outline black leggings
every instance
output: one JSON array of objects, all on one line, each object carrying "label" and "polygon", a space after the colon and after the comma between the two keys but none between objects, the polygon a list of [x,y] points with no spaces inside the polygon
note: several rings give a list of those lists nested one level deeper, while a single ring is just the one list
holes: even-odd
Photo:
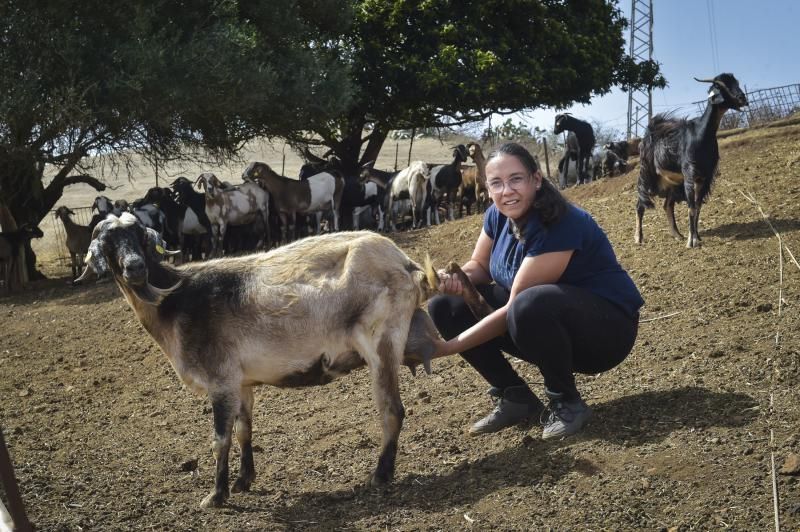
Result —
[{"label": "black leggings", "polygon": [[[575,384],[574,373],[596,374],[613,368],[625,359],[632,349],[638,330],[638,315],[631,317],[613,303],[584,289],[568,285],[551,284],[532,287],[520,293],[511,304],[507,316],[508,333],[460,354],[493,386],[503,388],[526,384],[503,355],[501,351],[534,364],[541,370],[547,390],[564,393],[567,398],[579,397]],[[478,322],[460,296],[439,295],[429,301],[429,313],[444,339],[453,338]],[[499,308],[509,300],[509,292],[503,288],[493,284],[477,287],[491,307]]]}]

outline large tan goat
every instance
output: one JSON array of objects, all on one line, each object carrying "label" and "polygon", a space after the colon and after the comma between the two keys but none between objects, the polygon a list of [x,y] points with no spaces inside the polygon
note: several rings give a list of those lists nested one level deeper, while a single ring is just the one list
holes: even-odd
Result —
[{"label": "large tan goat", "polygon": [[214,421],[213,453],[216,461],[215,489],[201,502],[203,507],[221,506],[229,496],[228,460],[233,424],[241,450],[241,467],[232,491],[248,491],[255,477],[251,439],[253,387],[260,384],[294,387],[324,384],[359,367],[367,365],[383,430],[381,456],[369,482],[376,484],[386,483],[393,477],[398,438],[405,415],[398,388],[399,365],[429,361],[435,349],[436,332],[429,317],[418,306],[431,295],[438,280],[430,267],[427,274],[389,239],[371,232],[343,232],[308,238],[265,253],[173,266],[160,261],[163,248],[156,233],[144,230],[129,214],[118,218],[111,216],[95,228],[82,280],[93,273],[110,272],[146,330],[159,345],[186,386],[210,398]]}]

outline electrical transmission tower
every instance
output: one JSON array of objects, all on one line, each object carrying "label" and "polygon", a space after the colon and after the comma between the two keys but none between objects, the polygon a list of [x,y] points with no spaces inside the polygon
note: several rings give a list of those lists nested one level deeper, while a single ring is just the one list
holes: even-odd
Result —
[{"label": "electrical transmission tower", "polygon": [[[636,63],[652,60],[653,45],[652,36],[653,21],[652,0],[632,0],[630,35],[629,41],[630,49],[629,55],[633,58]],[[628,138],[642,134],[652,116],[652,88],[648,87],[644,89],[630,89],[628,93],[627,132]]]}]

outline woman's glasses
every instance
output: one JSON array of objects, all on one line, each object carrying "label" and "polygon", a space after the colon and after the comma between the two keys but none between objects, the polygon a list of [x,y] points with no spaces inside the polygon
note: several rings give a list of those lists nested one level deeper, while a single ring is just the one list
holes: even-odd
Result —
[{"label": "woman's glasses", "polygon": [[515,175],[504,181],[500,178],[489,180],[487,183],[488,190],[494,194],[499,194],[504,191],[505,187],[509,187],[511,190],[518,191],[528,182],[528,176]]}]

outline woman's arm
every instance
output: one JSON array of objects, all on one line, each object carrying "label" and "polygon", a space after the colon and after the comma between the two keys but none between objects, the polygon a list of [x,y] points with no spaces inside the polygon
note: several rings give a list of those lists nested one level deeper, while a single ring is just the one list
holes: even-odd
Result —
[{"label": "woman's arm", "polygon": [[564,251],[547,253],[533,257],[528,257],[524,259],[515,277],[508,302],[453,339],[441,343],[434,357],[446,356],[468,350],[505,333],[507,329],[507,311],[517,294],[530,287],[543,284],[554,284],[560,279],[572,256],[573,250]]}]

